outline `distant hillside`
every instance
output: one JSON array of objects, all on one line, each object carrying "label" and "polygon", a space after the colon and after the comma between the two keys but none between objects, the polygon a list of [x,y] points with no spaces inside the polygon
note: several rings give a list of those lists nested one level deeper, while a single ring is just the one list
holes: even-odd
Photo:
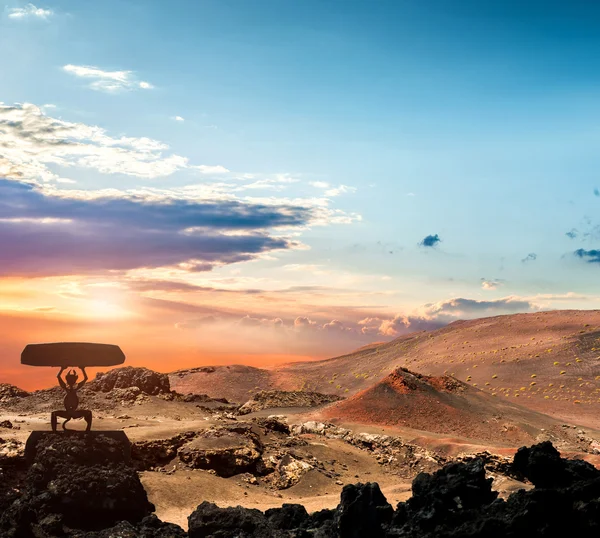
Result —
[{"label": "distant hillside", "polygon": [[200,394],[206,394],[214,398],[225,398],[234,402],[243,403],[252,398],[258,391],[276,388],[272,371],[241,365],[229,365],[227,366],[207,366],[177,371],[169,374],[172,389],[183,394],[193,393]]},{"label": "distant hillside", "polygon": [[[373,385],[400,366],[419,373],[438,376],[448,374],[500,398],[508,399],[524,406],[574,422],[581,422],[600,428],[600,376],[600,311],[563,310],[558,311],[510,315],[456,322],[435,331],[414,333],[374,347],[367,347],[350,354],[327,360],[289,364],[273,370],[252,369],[247,373],[238,372],[234,366],[230,372],[224,367],[218,368],[219,376],[191,374],[179,378],[171,376],[173,388],[181,392],[190,391],[208,393],[224,390],[230,391],[222,396],[241,401],[245,400],[249,391],[276,388],[282,390],[309,390],[348,397]],[[179,389],[180,383],[185,384],[186,390]]]},{"label": "distant hillside", "polygon": [[413,373],[400,367],[371,387],[359,392],[350,398],[327,407],[321,414],[327,420],[355,423],[372,424],[407,428],[483,441],[516,446],[539,441],[538,436],[552,435],[561,440],[568,434],[555,419],[493,396],[449,376],[432,377]]}]

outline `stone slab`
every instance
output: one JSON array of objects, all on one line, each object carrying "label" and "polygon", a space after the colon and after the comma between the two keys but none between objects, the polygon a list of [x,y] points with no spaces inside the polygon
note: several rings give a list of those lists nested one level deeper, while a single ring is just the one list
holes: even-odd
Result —
[{"label": "stone slab", "polygon": [[21,363],[25,365],[52,367],[105,367],[123,364],[125,360],[125,356],[121,349],[116,345],[78,342],[63,342],[59,343],[31,344],[26,346],[21,355]]}]

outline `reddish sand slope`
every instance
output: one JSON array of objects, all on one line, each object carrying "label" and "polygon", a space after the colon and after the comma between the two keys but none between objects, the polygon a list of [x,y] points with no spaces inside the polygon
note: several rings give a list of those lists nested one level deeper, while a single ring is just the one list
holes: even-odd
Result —
[{"label": "reddish sand slope", "polygon": [[334,421],[392,426],[463,437],[476,440],[511,446],[536,442],[538,436],[553,435],[560,439],[571,433],[564,431],[560,424],[552,418],[487,394],[449,376],[434,377],[415,374],[401,368],[393,372],[371,387],[358,393],[346,400],[333,404],[322,411],[321,416],[325,419]]},{"label": "reddish sand slope", "polygon": [[201,367],[174,372],[169,375],[172,389],[184,394],[190,393],[205,394],[217,398],[226,398],[231,401],[242,403],[250,399],[258,391],[274,388],[271,371],[243,365],[232,365],[228,366],[215,366]]},{"label": "reddish sand slope", "polygon": [[375,384],[398,367],[406,367],[413,371],[430,375],[449,374],[490,394],[568,421],[600,428],[600,310],[584,311],[567,310],[548,312],[510,315],[456,322],[436,331],[415,333],[384,344],[366,347],[351,354],[323,361],[295,363],[272,370],[249,369],[242,371],[237,367],[218,367],[213,374],[181,373],[171,376],[175,390],[206,393],[212,396],[225,396],[237,401],[246,401],[249,391],[272,388],[287,390],[310,390],[348,397]]}]

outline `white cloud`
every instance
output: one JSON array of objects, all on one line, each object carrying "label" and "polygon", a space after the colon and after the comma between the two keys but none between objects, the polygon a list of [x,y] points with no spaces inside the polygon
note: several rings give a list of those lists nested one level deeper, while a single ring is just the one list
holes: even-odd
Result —
[{"label": "white cloud", "polygon": [[504,281],[499,279],[488,279],[482,278],[481,281],[481,285],[482,289],[487,290],[496,290],[496,289],[504,284]]},{"label": "white cloud", "polygon": [[[142,198],[149,201],[188,200],[229,200],[243,203],[260,204],[266,207],[286,206],[291,213],[297,207],[311,208],[311,218],[303,225],[295,225],[290,232],[298,234],[310,226],[323,226],[335,223],[349,223],[360,220],[360,216],[329,207],[331,201],[327,198],[293,198],[282,196],[242,196],[238,194],[250,190],[279,190],[299,180],[289,174],[260,175],[256,174],[242,174],[234,177],[223,165],[191,165],[187,157],[171,153],[167,144],[145,137],[113,137],[102,127],[52,118],[36,105],[26,103],[13,105],[0,105],[0,178],[6,178],[35,184],[56,195],[87,199],[109,196]],[[182,171],[197,171],[206,176],[219,175],[219,180],[205,181],[174,189],[140,188],[132,190],[105,189],[100,191],[76,190],[63,191],[58,188],[60,183],[75,183],[68,171],[77,168],[92,169],[104,174],[120,174],[143,179],[166,177]],[[277,225],[278,232],[286,232],[286,224]]]},{"label": "white cloud", "polygon": [[106,71],[94,66],[81,66],[68,64],[63,66],[63,70],[77,77],[91,80],[89,87],[94,90],[112,93],[139,88],[144,89],[151,89],[155,87],[149,82],[137,80],[133,72],[129,70],[113,71]]},{"label": "white cloud", "polygon": [[325,196],[331,197],[335,197],[341,195],[341,194],[352,193],[356,192],[356,188],[344,185],[339,185],[338,187],[332,188],[325,191]]},{"label": "white cloud", "polygon": [[48,9],[39,8],[30,3],[21,8],[13,8],[9,10],[8,17],[14,19],[19,19],[21,20],[29,18],[47,19],[53,15],[53,10]]},{"label": "white cloud", "polygon": [[186,120],[181,116],[174,116],[172,119],[179,122],[183,122]]},{"label": "white cloud", "polygon": [[308,183],[313,187],[325,190],[324,195],[327,197],[335,197],[343,194],[356,192],[356,189],[357,188],[345,185],[340,185],[336,187],[332,187],[328,182],[320,181],[313,181]]},{"label": "white cloud", "polygon": [[49,165],[57,165],[68,168],[76,167],[91,168],[107,174],[123,174],[148,179],[170,175],[177,171],[188,167],[188,159],[175,154],[164,154],[169,149],[166,144],[144,137],[139,138],[129,137],[112,138],[103,128],[56,119],[44,114],[41,108],[31,104],[21,104],[13,106],[0,105],[0,140],[2,148],[0,155],[0,176],[17,179],[31,180],[44,183],[49,181],[62,182],[74,181],[69,178],[61,177],[50,169]]},{"label": "white cloud", "polygon": [[210,166],[212,165],[198,165],[200,166],[191,167],[199,170],[203,174],[222,174],[230,172],[228,169],[220,165]]},{"label": "white cloud", "polygon": [[431,330],[445,325],[459,319],[471,319],[483,317],[524,312],[535,312],[541,309],[541,305],[525,297],[509,296],[497,300],[489,301],[460,298],[455,298],[435,303],[426,304],[409,314],[399,313],[392,318],[374,317],[368,317],[358,322],[363,334],[389,336],[393,337],[410,332],[422,330]]}]

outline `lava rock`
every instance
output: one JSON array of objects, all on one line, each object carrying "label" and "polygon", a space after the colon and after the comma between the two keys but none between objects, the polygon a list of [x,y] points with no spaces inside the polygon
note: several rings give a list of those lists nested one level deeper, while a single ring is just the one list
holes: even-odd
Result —
[{"label": "lava rock", "polygon": [[548,488],[566,486],[582,480],[592,479],[600,474],[591,463],[580,460],[568,460],[560,458],[560,454],[550,442],[548,441],[529,447],[521,447],[515,455],[512,468],[515,473],[524,477],[537,487]]},{"label": "lava rock", "polygon": [[181,461],[196,469],[214,470],[219,476],[228,477],[247,472],[254,474],[261,473],[262,464],[262,455],[264,448],[258,436],[246,425],[213,428],[202,431],[191,441],[180,448],[178,454]]},{"label": "lava rock", "polygon": [[269,521],[270,524],[276,529],[285,530],[300,529],[305,527],[311,522],[310,517],[304,506],[297,504],[283,504],[281,508],[275,508],[266,510],[265,515]]},{"label": "lava rock", "polygon": [[91,437],[75,434],[50,434],[38,440],[35,460],[27,474],[22,495],[0,516],[1,535],[7,537],[46,537],[68,535],[68,529],[97,530],[112,526],[122,521],[139,522],[154,511],[154,507],[150,502],[135,470],[125,463],[126,458],[122,444],[106,436]]},{"label": "lava rock", "polygon": [[190,538],[275,538],[275,534],[270,526],[266,516],[258,510],[239,507],[220,508],[214,504],[206,501],[197,507],[188,519],[189,528],[188,533]]},{"label": "lava rock", "polygon": [[29,393],[13,385],[4,383],[0,383],[0,403],[6,403],[16,398],[24,398],[29,396]]},{"label": "lava rock", "polygon": [[156,516],[152,515],[145,518],[138,524],[134,524],[124,521],[111,528],[95,532],[73,533],[72,538],[185,538],[189,535],[182,528],[174,524],[162,522]]},{"label": "lava rock", "polygon": [[384,526],[391,521],[394,511],[382,493],[377,483],[366,483],[368,484],[345,485],[341,494],[341,500],[335,518],[339,532],[340,538],[361,538],[367,536],[375,538],[385,536]]},{"label": "lava rock", "polygon": [[289,425],[282,421],[272,417],[266,418],[258,418],[253,421],[257,422],[255,423],[265,430],[284,434],[289,436],[290,432],[290,428]]},{"label": "lava rock", "polygon": [[137,470],[142,471],[149,470],[156,467],[161,467],[169,463],[177,457],[178,451],[181,447],[192,440],[198,434],[195,432],[185,432],[168,439],[141,441],[132,444],[131,453],[132,459]]},{"label": "lava rock", "polygon": [[265,409],[292,407],[314,407],[338,401],[344,398],[333,394],[324,394],[316,392],[294,391],[282,391],[272,390],[270,391],[260,391],[250,400],[242,405],[238,411],[239,415],[243,415]]},{"label": "lava rock", "polygon": [[286,489],[298,483],[306,473],[314,468],[312,465],[295,457],[288,453],[286,453],[281,458],[276,465],[274,471],[269,475],[269,480],[274,488],[282,490]]},{"label": "lava rock", "polygon": [[477,459],[467,463],[452,463],[447,465],[433,474],[421,473],[414,479],[412,486],[413,497],[407,502],[413,510],[425,507],[433,507],[437,506],[445,510],[465,509],[476,508],[494,501],[499,494],[491,489],[493,478],[487,478],[482,460]]},{"label": "lava rock", "polygon": [[136,387],[143,393],[147,395],[159,395],[171,392],[169,379],[168,375],[156,372],[146,368],[126,367],[111,370],[107,373],[98,373],[95,379],[88,384],[89,389],[98,392],[109,392],[115,389],[127,389]]}]

